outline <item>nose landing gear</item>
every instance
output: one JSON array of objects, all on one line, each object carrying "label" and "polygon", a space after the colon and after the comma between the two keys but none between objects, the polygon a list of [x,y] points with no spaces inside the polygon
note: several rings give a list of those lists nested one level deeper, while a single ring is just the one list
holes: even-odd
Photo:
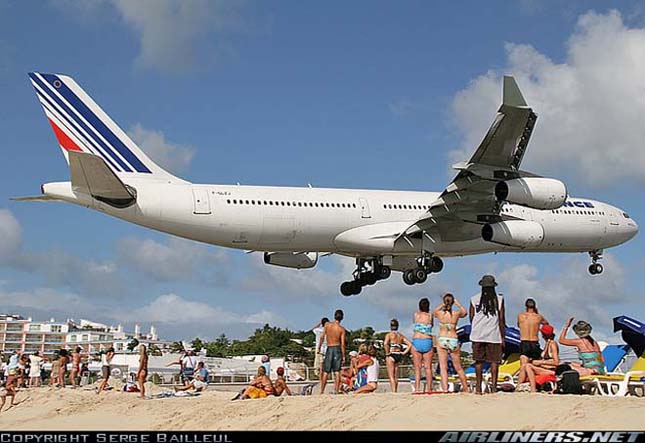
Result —
[{"label": "nose landing gear", "polygon": [[594,251],[590,251],[589,254],[592,260],[592,264],[589,266],[588,270],[591,275],[596,275],[602,273],[604,269],[602,264],[597,262],[602,258],[602,250],[596,250]]}]

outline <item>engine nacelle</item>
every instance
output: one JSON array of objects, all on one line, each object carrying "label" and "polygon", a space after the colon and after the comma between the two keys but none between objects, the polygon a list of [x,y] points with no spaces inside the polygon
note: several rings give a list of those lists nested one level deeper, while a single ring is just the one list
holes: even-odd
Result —
[{"label": "engine nacelle", "polygon": [[264,252],[264,262],[267,264],[288,268],[305,269],[313,268],[317,264],[318,258],[318,252],[304,252],[300,253],[286,252]]},{"label": "engine nacelle", "polygon": [[558,180],[549,178],[527,177],[502,181],[498,182],[495,188],[495,194],[498,200],[505,201],[526,206],[535,209],[546,210],[557,209],[563,205],[567,196],[567,190],[564,183]]},{"label": "engine nacelle", "polygon": [[509,220],[507,221],[484,225],[482,229],[482,238],[486,241],[504,245],[522,248],[538,247],[544,241],[544,230],[541,224],[532,221],[516,220]]}]

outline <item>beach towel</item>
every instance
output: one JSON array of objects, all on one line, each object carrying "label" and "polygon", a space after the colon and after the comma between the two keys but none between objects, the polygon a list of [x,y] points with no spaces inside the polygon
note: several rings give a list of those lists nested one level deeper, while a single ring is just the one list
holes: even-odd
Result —
[{"label": "beach towel", "polygon": [[367,368],[362,368],[360,369],[359,369],[356,375],[356,379],[353,388],[355,390],[359,389],[361,387],[365,386],[367,383]]}]

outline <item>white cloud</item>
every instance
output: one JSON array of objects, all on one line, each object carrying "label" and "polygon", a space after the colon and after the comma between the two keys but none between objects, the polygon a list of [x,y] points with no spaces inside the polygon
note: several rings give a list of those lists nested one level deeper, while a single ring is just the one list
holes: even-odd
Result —
[{"label": "white cloud", "polygon": [[526,264],[511,267],[498,274],[499,292],[505,293],[511,317],[507,317],[507,324],[515,324],[515,314],[524,309],[524,300],[530,297],[535,299],[541,311],[558,330],[570,315],[588,321],[599,329],[609,327],[613,317],[622,313],[615,311],[615,305],[626,300],[625,272],[621,264],[613,255],[609,254],[603,259],[605,271],[602,275],[592,276],[585,272],[589,262],[581,257],[570,256],[558,262],[557,267],[540,272],[536,267]]},{"label": "white cloud", "polygon": [[645,29],[625,26],[619,12],[611,11],[606,14],[588,13],[581,16],[573,33],[568,40],[566,57],[563,63],[555,62],[528,44],[506,44],[507,62],[503,70],[492,70],[477,78],[455,96],[452,108],[457,125],[464,134],[462,148],[450,153],[450,160],[467,160],[480,142],[489,126],[500,102],[502,75],[509,73],[514,75],[525,97],[540,116],[522,167],[538,173],[555,175],[560,174],[597,186],[611,185],[618,181],[645,181],[645,152],[642,148],[645,132],[642,117],[645,113],[645,56]]},{"label": "white cloud", "polygon": [[206,245],[175,237],[168,237],[167,243],[163,244],[150,239],[127,238],[120,241],[117,245],[118,262],[159,281],[192,281],[201,280],[210,283],[216,282],[220,284],[226,282],[229,260],[229,255],[222,249],[213,249]]},{"label": "white cloud", "polygon": [[175,72],[208,64],[213,57],[218,43],[217,34],[240,26],[240,18],[237,11],[242,3],[217,0],[141,0],[137,1],[121,0],[111,0],[123,19],[140,37],[140,52],[136,60],[139,65]]},{"label": "white cloud", "polygon": [[163,168],[171,172],[177,173],[185,171],[189,166],[194,156],[195,152],[193,148],[181,145],[173,144],[166,141],[165,136],[163,132],[146,129],[141,124],[137,123],[129,129],[128,134],[151,159],[157,163]]},{"label": "white cloud", "polygon": [[9,209],[0,209],[0,263],[11,260],[13,255],[17,253],[20,247],[21,241],[21,225]]}]

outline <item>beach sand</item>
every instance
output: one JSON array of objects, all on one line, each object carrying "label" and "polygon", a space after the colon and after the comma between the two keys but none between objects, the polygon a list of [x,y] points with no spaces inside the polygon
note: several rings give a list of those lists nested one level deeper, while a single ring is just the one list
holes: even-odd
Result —
[{"label": "beach sand", "polygon": [[464,395],[432,395],[414,396],[409,393],[379,393],[362,396],[344,395],[300,396],[240,401],[231,401],[231,393],[211,390],[195,397],[140,400],[138,394],[110,391],[98,395],[93,391],[77,389],[55,390],[45,388],[20,391],[17,398],[18,405],[0,414],[0,428],[4,430],[457,430],[461,429],[476,430],[645,430],[645,398],[610,398],[595,396],[571,396],[519,393],[515,394],[501,393],[486,396]]}]

